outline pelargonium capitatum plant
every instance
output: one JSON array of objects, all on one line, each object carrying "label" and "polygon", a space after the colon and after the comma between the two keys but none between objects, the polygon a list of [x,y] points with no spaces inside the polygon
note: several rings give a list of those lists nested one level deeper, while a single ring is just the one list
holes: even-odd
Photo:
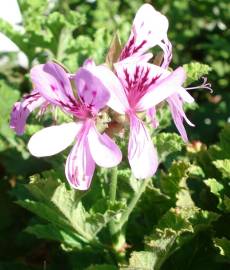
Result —
[{"label": "pelargonium capitatum plant", "polygon": [[[82,67],[77,70],[75,74],[69,73],[57,61],[52,61],[32,67],[30,73],[33,88],[30,94],[24,96],[22,101],[15,103],[11,115],[10,127],[20,136],[24,133],[27,118],[32,111],[39,108],[39,114],[43,115],[48,109],[54,110],[58,108],[71,117],[73,121],[47,127],[35,133],[28,142],[28,148],[31,154],[37,157],[52,156],[62,151],[72,144],[72,148],[65,164],[65,171],[66,177],[71,187],[81,190],[89,189],[96,165],[107,168],[115,167],[122,161],[122,153],[116,141],[116,132],[111,131],[113,124],[119,124],[121,129],[129,129],[128,152],[127,157],[134,177],[141,180],[152,177],[156,172],[159,164],[157,152],[153,144],[149,131],[158,127],[156,112],[159,104],[165,101],[169,104],[173,120],[184,141],[188,140],[183,123],[184,119],[188,124],[193,125],[186,116],[183,109],[183,103],[192,103],[194,99],[183,86],[186,79],[186,72],[181,66],[172,71],[168,69],[172,56],[172,46],[167,36],[168,26],[167,18],[148,4],[143,4],[137,12],[132,25],[130,37],[116,59],[113,59],[112,65],[101,63],[96,65],[92,59],[86,59]],[[152,63],[153,55],[150,50],[158,45],[163,51],[163,57],[158,65]],[[99,127],[101,114],[107,114],[109,121],[102,131]],[[151,126],[145,120],[148,116],[151,120]],[[117,120],[123,116],[124,122]],[[123,160],[127,158],[123,155]]]}]

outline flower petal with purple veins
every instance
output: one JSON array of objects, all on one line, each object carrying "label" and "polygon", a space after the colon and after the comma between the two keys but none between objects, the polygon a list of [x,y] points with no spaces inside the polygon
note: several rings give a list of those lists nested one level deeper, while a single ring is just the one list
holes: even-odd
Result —
[{"label": "flower petal with purple veins", "polygon": [[87,190],[90,186],[94,172],[95,168],[95,162],[93,159],[89,148],[87,135],[88,133],[88,128],[87,124],[86,124],[79,133],[76,139],[76,142],[71,151],[67,159],[65,167],[65,171],[66,177],[69,183],[73,188],[81,190]]},{"label": "flower petal with purple veins", "polygon": [[96,129],[95,125],[92,125],[90,129],[89,128],[88,138],[89,146],[92,157],[98,166],[109,168],[117,165],[121,162],[122,156],[122,154],[119,148],[110,137],[106,134],[100,134]]},{"label": "flower petal with purple veins", "polygon": [[38,65],[32,68],[30,74],[32,81],[35,86],[37,90],[46,100],[55,105],[62,107],[65,111],[69,112],[76,104],[76,100],[73,93],[69,77],[63,68],[57,64],[52,62],[49,62],[43,65]]},{"label": "flower petal with purple veins", "polygon": [[81,101],[85,104],[93,108],[97,111],[105,106],[107,102],[109,99],[109,93],[107,89],[104,85],[103,83],[97,75],[98,73],[98,67],[96,66],[89,65],[86,67],[80,68],[77,72],[75,77],[75,81],[78,91],[78,95]]},{"label": "flower petal with purple veins", "polygon": [[148,92],[151,89],[166,77],[170,73],[156,65],[140,62],[142,63],[129,64],[131,63],[122,63],[120,62],[116,64],[116,73],[122,84],[129,103],[129,107],[135,110],[137,105],[143,96],[145,96]]},{"label": "flower petal with purple veins", "polygon": [[148,132],[142,121],[138,119],[134,114],[130,114],[130,134],[128,148],[128,157],[132,172],[137,179],[143,179],[154,176],[158,166],[158,159],[156,150],[153,145],[152,141]]},{"label": "flower petal with purple veins", "polygon": [[169,41],[167,37],[168,36],[164,37],[162,41],[159,45],[162,49],[164,53],[163,61],[161,65],[159,65],[163,68],[167,69],[172,59],[172,45],[170,41]]},{"label": "flower petal with purple veins", "polygon": [[146,110],[158,104],[170,96],[175,93],[177,93],[178,89],[181,89],[181,86],[184,82],[186,78],[186,74],[183,68],[179,67],[162,80],[157,83],[154,85],[150,86],[150,88],[148,92],[140,99],[138,104],[137,105],[137,110],[140,111]]},{"label": "flower petal with purple veins", "polygon": [[137,12],[133,22],[131,34],[127,43],[121,53],[119,61],[131,56],[140,55],[144,53],[149,49],[161,43],[161,40],[167,35],[168,25],[168,21],[166,17],[159,12],[154,9],[150,4],[143,4]]},{"label": "flower petal with purple veins", "polygon": [[12,128],[18,135],[22,135],[23,134],[25,129],[26,121],[30,113],[37,108],[43,105],[45,105],[46,102],[44,98],[35,90],[34,90],[29,94],[24,96],[22,101],[21,102],[17,102],[15,103],[11,112],[10,123],[10,128]]}]

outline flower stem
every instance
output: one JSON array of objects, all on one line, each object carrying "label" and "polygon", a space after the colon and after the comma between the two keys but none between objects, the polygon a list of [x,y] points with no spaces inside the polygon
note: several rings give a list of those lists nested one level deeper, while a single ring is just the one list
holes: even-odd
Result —
[{"label": "flower stem", "polygon": [[120,219],[120,221],[118,225],[117,223],[116,229],[117,231],[122,229],[122,228],[128,220],[129,217],[132,212],[133,211],[141,196],[145,190],[148,184],[151,180],[151,178],[148,178],[144,180],[139,180],[142,181],[142,182],[138,191],[137,191],[132,199],[129,204],[126,211],[123,214]]},{"label": "flower stem", "polygon": [[[125,235],[124,231],[119,231],[116,229],[116,225],[117,225],[115,220],[111,220],[109,223],[109,227],[112,243],[112,247],[115,253],[115,254],[117,261],[122,262],[123,262],[125,255],[125,251],[124,253],[123,248],[126,242]],[[110,205],[112,206],[114,205],[116,201],[117,185],[117,180],[118,172],[117,167],[115,167],[112,169],[111,176],[110,187],[109,191]]]},{"label": "flower stem", "polygon": [[114,204],[116,199],[117,183],[117,176],[118,170],[117,172],[117,167],[113,167],[115,168],[112,168],[111,177],[110,188],[109,193],[110,203],[113,205]]},{"label": "flower stem", "polygon": [[[113,167],[112,169],[111,176],[110,187],[109,191],[110,205],[113,206],[116,200],[117,186],[117,167]],[[115,233],[115,229],[114,227],[115,225],[113,220],[111,220],[111,222],[109,224],[110,233],[112,237],[113,237]]]}]

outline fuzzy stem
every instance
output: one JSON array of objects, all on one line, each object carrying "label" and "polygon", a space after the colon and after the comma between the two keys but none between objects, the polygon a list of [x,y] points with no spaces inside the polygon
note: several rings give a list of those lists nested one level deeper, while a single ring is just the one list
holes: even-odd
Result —
[{"label": "fuzzy stem", "polygon": [[[115,253],[116,258],[120,263],[124,261],[125,253],[123,249],[124,246],[126,242],[125,235],[125,234],[123,230],[118,231],[116,228],[116,222],[113,220],[111,220],[109,224],[109,228],[112,242],[112,247]],[[118,172],[117,167],[114,167],[112,170],[111,175],[111,179],[109,193],[110,202],[111,206],[113,206],[116,200],[117,186],[117,180]]]},{"label": "fuzzy stem", "polygon": [[129,217],[132,212],[137,204],[139,200],[146,188],[148,184],[151,180],[151,178],[147,178],[149,179],[141,180],[139,181],[143,181],[142,182],[138,191],[139,192],[136,192],[134,196],[130,202],[128,206],[126,211],[125,211],[121,217],[119,224],[118,223],[116,227],[117,231],[122,229],[122,228],[128,220]]},{"label": "fuzzy stem", "polygon": [[[112,169],[111,176],[110,187],[109,192],[110,204],[113,206],[116,200],[117,184],[117,173],[118,175],[117,167],[113,167]],[[115,225],[113,220],[109,223],[109,227],[112,238],[115,233]]]},{"label": "fuzzy stem", "polygon": [[110,203],[113,205],[114,204],[116,199],[117,183],[117,173],[118,175],[117,167],[113,167],[115,168],[112,168],[111,177],[110,188],[109,193]]}]

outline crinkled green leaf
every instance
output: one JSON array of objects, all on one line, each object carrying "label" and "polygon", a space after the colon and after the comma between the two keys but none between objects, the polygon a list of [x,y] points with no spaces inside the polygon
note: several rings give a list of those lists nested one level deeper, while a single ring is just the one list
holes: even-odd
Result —
[{"label": "crinkled green leaf", "polygon": [[209,186],[211,192],[217,196],[219,198],[220,198],[220,194],[222,190],[223,192],[224,186],[215,179],[213,178],[209,178],[211,179],[208,179],[204,181],[207,186]]},{"label": "crinkled green leaf", "polygon": [[160,184],[162,192],[168,195],[170,198],[175,204],[176,205],[180,207],[191,207],[195,206],[191,198],[189,189],[187,186],[187,179],[190,173],[190,165],[188,162],[180,161],[176,161],[178,162],[173,162],[173,163],[167,174],[163,173],[162,174],[160,178]]},{"label": "crinkled green leaf", "polygon": [[210,226],[213,221],[217,220],[218,216],[217,214],[206,211],[200,209],[195,207],[191,208],[181,208],[177,207],[169,210],[160,220],[158,224],[151,235],[146,237],[145,241],[146,245],[146,249],[151,252],[153,257],[155,258],[154,263],[154,267],[151,269],[159,269],[165,260],[170,256],[179,248],[183,246],[183,244],[190,240],[195,234],[201,230],[207,230]]},{"label": "crinkled green leaf", "polygon": [[[20,0],[19,5],[22,12],[22,17],[23,33],[17,31],[8,23],[1,19],[0,22],[0,30],[17,45],[27,56],[30,64],[34,58],[40,57],[44,60],[44,51],[47,57],[52,58],[56,58],[61,61],[65,60],[69,56],[65,53],[72,37],[73,31],[85,23],[85,15],[76,11],[68,10],[68,15],[52,10],[55,6],[49,5],[48,1],[44,0],[26,1],[28,0]],[[79,51],[79,48],[75,49]]]},{"label": "crinkled green leaf", "polygon": [[48,3],[48,1],[46,0],[36,0],[32,1],[28,0],[20,0],[16,1],[18,2],[20,9],[23,15],[26,14],[36,12],[43,12],[47,9]]},{"label": "crinkled green leaf", "polygon": [[135,252],[131,253],[131,255],[128,266],[121,267],[120,270],[136,270],[134,269],[140,270],[138,269],[145,270],[150,270],[154,269],[154,266],[156,262],[156,259],[155,254],[151,253],[153,252],[143,251],[138,251],[140,252]]},{"label": "crinkled green leaf", "polygon": [[202,168],[199,166],[192,164],[189,168],[189,173],[191,176],[198,177],[205,177],[205,174]]},{"label": "crinkled green leaf", "polygon": [[180,136],[175,133],[167,133],[161,132],[154,137],[154,142],[157,148],[158,154],[160,158],[161,161],[164,161],[169,154],[180,151],[184,145],[184,143]]},{"label": "crinkled green leaf", "polygon": [[[204,210],[196,208],[194,209],[191,209],[187,211],[190,212],[189,217],[189,221],[192,225],[194,229],[194,233],[198,233],[200,231],[205,231],[212,228],[211,227],[211,226],[213,222],[217,221],[220,216],[220,215],[214,212]],[[189,213],[184,213],[187,214]]]},{"label": "crinkled green leaf", "polygon": [[202,76],[206,75],[211,71],[211,67],[205,64],[202,64],[198,62],[194,62],[187,64],[183,65],[184,70],[185,69],[187,76],[187,78],[185,84],[187,86],[193,82],[199,80]]},{"label": "crinkled green leaf", "polygon": [[167,174],[165,173],[163,174],[162,172],[162,175],[160,179],[160,183],[162,191],[167,194],[172,198],[175,198],[177,193],[180,191],[179,183],[183,178],[187,178],[188,173],[189,163],[181,162],[183,161],[179,161],[173,163]]},{"label": "crinkled green leaf", "polygon": [[222,197],[222,193],[224,189],[224,185],[219,182],[215,179],[214,178],[210,178],[206,180],[204,180],[204,183],[210,188],[210,192],[217,196],[218,200],[218,206],[221,210],[222,208],[222,203],[223,199]]},{"label": "crinkled green leaf", "polygon": [[228,212],[230,212],[230,199],[227,195],[227,189],[224,184],[223,184],[219,182],[216,179],[212,178],[211,178],[204,181],[206,185],[210,188],[211,193],[212,193],[217,196],[218,200],[218,208],[221,210]]},{"label": "crinkled green leaf", "polygon": [[213,163],[218,170],[222,173],[223,178],[229,178],[230,180],[230,159],[226,159],[222,160],[219,160],[213,161]]}]

